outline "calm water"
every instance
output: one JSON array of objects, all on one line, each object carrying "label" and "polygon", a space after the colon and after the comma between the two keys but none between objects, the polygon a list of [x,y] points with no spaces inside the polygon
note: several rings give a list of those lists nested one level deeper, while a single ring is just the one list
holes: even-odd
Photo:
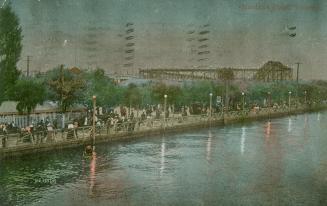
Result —
[{"label": "calm water", "polygon": [[139,139],[127,142],[106,144],[96,146],[97,157],[86,161],[82,156],[83,148],[67,150],[60,152],[26,156],[19,159],[8,160],[0,162],[0,205],[31,205],[36,206],[85,205],[327,205],[327,112],[322,112],[289,117],[272,120],[270,124],[266,122],[254,122],[246,124],[229,125],[223,128],[206,129],[181,134]]}]

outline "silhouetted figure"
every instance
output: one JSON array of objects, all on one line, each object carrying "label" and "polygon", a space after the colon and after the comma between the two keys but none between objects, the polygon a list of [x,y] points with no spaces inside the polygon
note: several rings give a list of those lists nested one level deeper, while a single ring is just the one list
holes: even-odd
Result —
[{"label": "silhouetted figure", "polygon": [[87,145],[85,148],[83,155],[85,157],[89,157],[93,155],[93,149],[91,145]]}]

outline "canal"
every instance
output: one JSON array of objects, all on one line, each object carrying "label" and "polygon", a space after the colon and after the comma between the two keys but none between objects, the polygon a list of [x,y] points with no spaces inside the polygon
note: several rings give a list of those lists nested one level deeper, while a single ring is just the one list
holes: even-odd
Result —
[{"label": "canal", "polygon": [[96,148],[97,156],[89,159],[83,158],[83,148],[70,149],[59,152],[53,152],[30,155],[14,159],[0,161],[0,205],[29,205],[38,206],[45,205],[49,206],[74,205],[176,205],[327,205],[327,112],[320,112],[274,119],[270,122],[264,121],[238,124],[171,135],[165,135],[99,145]]}]

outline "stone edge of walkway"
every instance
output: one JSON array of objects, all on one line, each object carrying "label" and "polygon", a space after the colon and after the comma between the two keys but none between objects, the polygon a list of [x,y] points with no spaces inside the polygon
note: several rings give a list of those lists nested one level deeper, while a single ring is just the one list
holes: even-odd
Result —
[{"label": "stone edge of walkway", "polygon": [[[164,133],[168,133],[169,134],[195,130],[195,129],[213,127],[229,124],[238,123],[248,121],[254,121],[263,120],[269,118],[276,118],[290,115],[294,115],[311,112],[326,110],[327,106],[311,109],[304,109],[294,110],[290,112],[281,112],[268,114],[264,114],[251,116],[247,116],[243,118],[232,118],[224,121],[220,120],[207,120],[196,123],[180,125],[172,126],[174,127],[160,128],[152,129],[144,131],[127,132],[110,135],[96,135],[96,144],[104,143],[109,142],[116,142],[121,141],[150,136],[158,136]],[[91,139],[76,139],[74,140],[69,140],[64,142],[46,143],[38,145],[23,145],[15,147],[4,148],[0,148],[0,159],[8,159],[14,157],[20,156],[26,154],[38,153],[57,150],[58,151],[68,148],[74,148],[79,147],[83,145],[91,144]]]}]

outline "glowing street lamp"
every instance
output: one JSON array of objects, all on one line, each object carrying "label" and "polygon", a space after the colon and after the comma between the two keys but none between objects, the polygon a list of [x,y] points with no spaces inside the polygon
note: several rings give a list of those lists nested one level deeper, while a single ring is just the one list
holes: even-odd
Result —
[{"label": "glowing street lamp", "polygon": [[289,113],[291,110],[291,96],[292,92],[290,90],[288,93],[289,95],[288,99]]},{"label": "glowing street lamp", "polygon": [[268,92],[268,109],[269,115],[268,113],[269,117],[269,121],[270,121],[271,111],[272,104],[271,103],[271,92]]},{"label": "glowing street lamp", "polygon": [[307,91],[304,91],[304,103],[306,107],[307,101]]},{"label": "glowing street lamp", "polygon": [[244,113],[245,103],[245,93],[244,92],[240,93],[242,94],[242,110]]},{"label": "glowing street lamp", "polygon": [[166,123],[166,112],[167,98],[168,97],[165,93],[164,98],[164,127]]},{"label": "glowing street lamp", "polygon": [[96,130],[95,126],[95,122],[96,114],[95,116],[96,110],[96,96],[94,96],[92,97],[93,103],[93,117],[92,126],[93,134],[92,132],[93,140],[93,152],[95,149],[95,128]]},{"label": "glowing street lamp", "polygon": [[210,108],[209,106],[210,110],[210,115],[209,116],[211,120],[212,112],[212,98],[213,94],[211,93],[209,93],[210,100],[209,98],[210,102]]}]

